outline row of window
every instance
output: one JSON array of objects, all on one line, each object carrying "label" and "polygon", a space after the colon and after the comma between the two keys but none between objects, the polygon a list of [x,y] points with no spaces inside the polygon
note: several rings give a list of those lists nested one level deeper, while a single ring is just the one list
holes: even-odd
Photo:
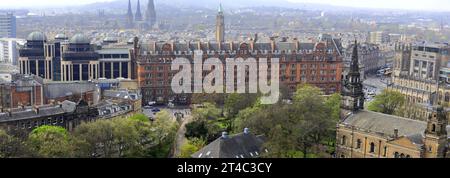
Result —
[{"label": "row of window", "polygon": [[[321,65],[315,64],[290,64],[290,68],[292,69],[296,69],[298,65],[301,69],[307,69],[308,67],[312,69],[325,68],[330,68],[334,69],[336,68],[336,64],[319,64]],[[145,70],[150,71],[154,70],[156,69],[158,71],[170,70],[170,66],[144,66]],[[285,64],[280,64],[280,69],[286,69],[287,65]],[[272,65],[268,65],[268,68],[272,67],[270,66]]]},{"label": "row of window", "polygon": [[53,118],[43,119],[39,121],[30,121],[24,122],[26,121],[21,122],[17,122],[16,125],[16,129],[31,129],[39,127],[45,125],[60,125],[64,123],[64,120],[62,116],[61,116],[57,118]]},{"label": "row of window", "polygon": [[[395,158],[410,158],[412,157],[408,154],[401,153],[397,152],[395,152],[393,156]],[[376,151],[376,144],[373,142],[372,141],[369,145],[369,153],[375,153]],[[362,149],[362,141],[361,139],[357,139],[355,149],[360,150]],[[341,141],[341,145],[347,145],[347,139],[345,135],[343,135]],[[387,157],[387,148],[388,147],[384,146],[383,155],[385,157]]]},{"label": "row of window", "polygon": [[299,81],[297,81],[297,77],[293,76],[288,78],[289,77],[283,76],[279,79],[283,82],[284,82],[289,79],[290,82],[306,82],[311,81],[309,82],[323,81],[321,82],[332,81],[332,82],[336,81],[336,77],[316,77],[316,76],[308,78],[306,76],[302,76]]}]

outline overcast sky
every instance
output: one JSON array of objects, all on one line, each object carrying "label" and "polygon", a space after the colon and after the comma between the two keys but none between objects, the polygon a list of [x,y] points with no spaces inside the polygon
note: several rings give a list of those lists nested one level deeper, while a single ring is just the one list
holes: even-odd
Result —
[{"label": "overcast sky", "polygon": [[450,0],[287,0],[293,2],[301,2],[320,3],[333,5],[353,7],[379,8],[399,9],[422,10],[431,10],[450,11]]},{"label": "overcast sky", "polygon": [[[355,7],[382,8],[393,8],[417,10],[431,10],[450,11],[450,0],[286,0],[284,1],[297,2],[301,2],[318,3],[334,5],[342,6]],[[85,4],[96,2],[115,1],[113,0],[0,0],[0,8],[23,8],[38,7],[36,8],[55,6],[65,6]],[[272,0],[276,2],[280,0]],[[196,0],[189,0],[194,2]],[[169,1],[171,0],[164,0]]]}]

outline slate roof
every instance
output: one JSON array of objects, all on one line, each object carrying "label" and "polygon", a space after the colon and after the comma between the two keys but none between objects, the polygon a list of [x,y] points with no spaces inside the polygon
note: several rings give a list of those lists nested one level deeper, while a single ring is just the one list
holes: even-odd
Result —
[{"label": "slate roof", "polygon": [[123,99],[128,100],[128,99],[132,100],[136,100],[140,99],[140,95],[138,93],[127,91],[129,90],[105,90],[103,93],[103,95],[104,97],[115,98]]},{"label": "slate roof", "polygon": [[84,93],[94,91],[96,88],[95,83],[79,82],[81,83],[65,82],[55,82],[53,83],[47,83],[45,89],[44,87],[45,95],[45,96],[51,99],[52,99],[69,96],[75,94],[80,94],[80,92]]},{"label": "slate roof", "polygon": [[[378,134],[382,136],[388,137],[392,137],[394,134],[394,130],[398,128],[398,136],[405,136],[416,143],[421,143],[421,141],[418,141],[420,137],[424,132],[426,128],[427,124],[426,122],[390,115],[369,111],[361,111],[347,117],[342,123],[347,126],[355,126],[355,128],[369,132]],[[447,132],[450,132],[450,126],[447,126]]]},{"label": "slate roof", "polygon": [[61,107],[60,105],[47,106],[43,106],[39,108],[39,113],[36,113],[34,109],[30,107],[29,107],[17,109],[13,109],[10,114],[6,112],[4,113],[0,113],[0,122],[6,122],[13,121],[30,119],[34,118],[38,118],[56,115],[67,113],[74,112],[76,108],[76,103],[69,101],[65,101],[61,103]]},{"label": "slate roof", "polygon": [[[237,42],[221,43],[219,49],[219,43],[215,42],[166,42],[160,41],[158,42],[152,42],[145,44],[141,45],[141,51],[146,52],[155,52],[162,51],[164,45],[167,44],[174,47],[173,48],[174,51],[190,51],[199,50],[198,46],[200,43],[200,49],[206,51],[227,51],[233,49],[233,51],[239,50],[242,43],[241,42]],[[313,51],[318,43],[310,43],[291,41],[286,42],[274,42],[274,49],[272,49],[272,43],[257,42],[253,43],[253,49],[261,51],[304,51]],[[329,43],[324,43],[326,46],[326,50],[341,50],[340,42],[335,42],[335,44]],[[248,42],[249,48],[251,43],[252,42]]]},{"label": "slate roof", "polygon": [[265,139],[261,136],[257,136],[253,134],[249,133],[243,133],[225,138],[222,137],[217,139],[197,152],[192,155],[193,158],[258,158],[263,150],[262,149]]}]

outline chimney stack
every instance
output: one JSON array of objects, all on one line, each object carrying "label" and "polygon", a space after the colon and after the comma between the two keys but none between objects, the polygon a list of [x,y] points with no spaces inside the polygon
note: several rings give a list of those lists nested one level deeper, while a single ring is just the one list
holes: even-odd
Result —
[{"label": "chimney stack", "polygon": [[12,111],[13,110],[9,109],[7,111],[9,117],[13,116],[12,115]]},{"label": "chimney stack", "polygon": [[37,105],[33,106],[33,109],[36,114],[39,114],[39,110],[40,110],[39,106],[35,106]]},{"label": "chimney stack", "polygon": [[398,133],[399,131],[396,127],[394,130],[394,137],[396,140],[399,136]]}]

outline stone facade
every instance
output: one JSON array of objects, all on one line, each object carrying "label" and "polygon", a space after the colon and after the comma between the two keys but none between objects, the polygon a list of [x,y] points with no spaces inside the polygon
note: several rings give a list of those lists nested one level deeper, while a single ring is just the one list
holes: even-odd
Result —
[{"label": "stone facade", "polygon": [[337,127],[336,140],[336,157],[343,158],[442,158],[449,157],[449,138],[447,133],[450,129],[448,125],[447,112],[442,106],[431,107],[431,114],[428,115],[426,122],[373,112],[369,111],[365,111],[362,107],[357,107],[359,99],[364,97],[362,90],[358,87],[361,82],[359,73],[357,51],[355,46],[353,54],[352,63],[354,67],[350,68],[348,79],[343,81],[348,84],[343,84],[342,110],[341,119]]},{"label": "stone facade", "polygon": [[[137,79],[141,88],[144,104],[152,101],[161,102],[165,102],[169,100],[189,100],[189,95],[173,95],[171,86],[172,78],[178,71],[172,71],[171,68],[172,61],[177,58],[186,58],[193,64],[194,51],[203,51],[203,60],[210,58],[218,58],[224,63],[226,58],[254,58],[258,61],[261,58],[266,58],[270,62],[271,58],[280,58],[280,80],[281,84],[287,86],[292,94],[299,84],[306,83],[314,85],[320,88],[327,94],[332,94],[340,91],[341,86],[342,64],[343,59],[339,41],[337,40],[325,41],[314,43],[301,43],[294,39],[293,41],[273,41],[266,43],[252,41],[244,42],[230,42],[226,43],[206,42],[190,42],[184,43],[162,42],[143,43],[137,46],[134,50],[137,69]],[[205,70],[203,77],[208,74]]]}]

